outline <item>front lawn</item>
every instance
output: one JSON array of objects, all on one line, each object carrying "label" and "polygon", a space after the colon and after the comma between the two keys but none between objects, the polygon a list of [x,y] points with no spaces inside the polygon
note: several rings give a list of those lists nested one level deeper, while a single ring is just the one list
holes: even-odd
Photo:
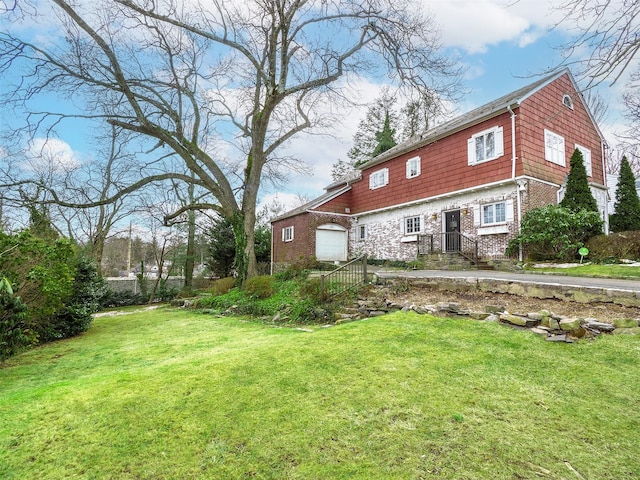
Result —
[{"label": "front lawn", "polygon": [[593,277],[614,278],[636,278],[640,277],[640,267],[635,265],[613,264],[609,265],[605,264],[577,264],[568,264],[562,267],[558,266],[530,267],[526,269],[533,273],[550,273],[563,275]]},{"label": "front lawn", "polygon": [[399,313],[332,327],[277,328],[239,318],[223,318],[175,309],[160,309],[136,314],[97,318],[88,332],[79,337],[50,344],[10,359],[0,370],[0,478],[5,479],[354,479],[536,479],[540,478],[631,479],[640,478],[640,452],[638,448],[640,381],[640,337],[610,336],[569,345],[549,343],[532,334],[489,323]]}]

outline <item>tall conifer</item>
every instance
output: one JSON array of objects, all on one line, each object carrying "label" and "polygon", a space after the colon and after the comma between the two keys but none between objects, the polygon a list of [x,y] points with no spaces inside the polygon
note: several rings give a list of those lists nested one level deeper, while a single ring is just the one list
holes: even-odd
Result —
[{"label": "tall conifer", "polygon": [[589,187],[582,154],[579,149],[575,149],[570,160],[570,171],[567,178],[566,193],[559,205],[574,212],[584,210],[598,212],[598,207]]},{"label": "tall conifer", "polygon": [[636,180],[627,158],[624,156],[621,161],[619,177],[615,197],[614,212],[610,217],[610,229],[614,232],[640,230],[640,201],[635,184]]}]

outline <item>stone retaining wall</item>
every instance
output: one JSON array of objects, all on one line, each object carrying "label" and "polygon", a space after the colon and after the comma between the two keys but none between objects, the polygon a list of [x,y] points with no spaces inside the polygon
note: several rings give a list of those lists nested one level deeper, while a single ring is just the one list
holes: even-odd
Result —
[{"label": "stone retaining wall", "polygon": [[479,279],[474,277],[458,278],[447,278],[439,277],[414,279],[410,278],[403,278],[385,279],[377,277],[375,283],[395,284],[408,283],[417,287],[425,286],[454,292],[459,291],[463,292],[474,291],[497,293],[505,293],[543,299],[557,299],[582,303],[600,302],[605,303],[612,303],[625,306],[640,307],[640,298],[638,292],[623,290],[593,287],[580,287],[556,284],[538,284],[533,282],[490,279]]},{"label": "stone retaining wall", "polygon": [[571,343],[579,339],[588,338],[594,338],[604,333],[628,335],[640,335],[640,320],[636,318],[624,318],[616,319],[611,323],[601,322],[594,318],[565,317],[546,310],[524,314],[513,314],[507,311],[504,306],[494,305],[486,305],[483,311],[474,311],[466,309],[463,305],[453,302],[443,302],[433,305],[403,305],[385,300],[360,300],[351,308],[345,308],[342,312],[337,314],[336,324],[380,316],[395,311],[412,311],[418,314],[429,314],[437,316],[456,317],[467,317],[475,320],[496,322],[519,329],[527,329],[534,333],[544,336],[547,341]]}]

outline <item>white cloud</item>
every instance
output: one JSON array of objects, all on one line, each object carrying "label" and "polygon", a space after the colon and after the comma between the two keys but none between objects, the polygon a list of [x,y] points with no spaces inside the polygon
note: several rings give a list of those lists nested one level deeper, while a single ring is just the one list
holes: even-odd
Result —
[{"label": "white cloud", "polygon": [[24,169],[32,172],[49,173],[58,173],[67,172],[78,168],[81,164],[77,154],[72,149],[69,144],[59,139],[48,138],[35,138],[28,146],[26,153],[27,160]]},{"label": "white cloud", "polygon": [[461,48],[470,54],[485,53],[489,47],[505,41],[512,42],[522,47],[527,46],[538,39],[559,15],[551,9],[547,1],[535,0],[521,0],[517,2],[508,2],[504,0],[451,0],[430,2],[423,0],[434,14],[436,20],[441,27],[443,44],[448,47]]}]

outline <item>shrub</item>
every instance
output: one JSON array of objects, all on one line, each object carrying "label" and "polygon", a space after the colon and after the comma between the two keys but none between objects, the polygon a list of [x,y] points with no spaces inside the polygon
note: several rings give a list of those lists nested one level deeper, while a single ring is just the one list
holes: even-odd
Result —
[{"label": "shrub", "polygon": [[578,251],[588,239],[602,232],[602,221],[597,212],[582,210],[575,212],[563,207],[554,205],[547,206],[530,210],[523,217],[520,233],[509,242],[506,253],[512,255],[516,254],[521,245],[528,257],[534,260],[550,260],[569,261],[574,259]]},{"label": "shrub", "polygon": [[247,279],[245,283],[244,288],[249,295],[255,298],[262,299],[266,299],[273,295],[274,291],[274,278],[265,274],[264,276],[257,276]]},{"label": "shrub", "polygon": [[236,286],[237,282],[236,278],[232,277],[227,277],[225,278],[219,279],[214,282],[210,290],[214,295],[223,295],[227,293]]},{"label": "shrub", "polygon": [[148,298],[139,293],[138,294],[128,291],[115,292],[107,288],[107,292],[101,301],[101,306],[106,308],[117,307],[121,307],[135,305],[142,305],[148,303]]},{"label": "shrub", "polygon": [[0,268],[0,275],[5,277],[17,287],[15,293],[28,308],[25,321],[28,328],[36,334],[40,342],[60,338],[60,334],[56,330],[56,318],[63,310],[72,296],[76,263],[72,243],[65,239],[38,238],[26,230],[14,235],[0,234],[0,251],[11,251],[12,255],[4,256]]},{"label": "shrub", "polygon": [[286,269],[276,274],[276,278],[281,281],[285,281],[297,278],[305,278],[310,270],[316,269],[320,267],[320,264],[315,257],[309,257],[301,256],[294,262],[288,265]]},{"label": "shrub", "polygon": [[316,302],[311,299],[303,299],[292,304],[289,309],[289,318],[292,323],[303,324],[308,324],[325,322],[330,320],[332,316],[331,310],[325,306],[320,307]]},{"label": "shrub", "polygon": [[98,275],[97,265],[87,257],[82,257],[77,261],[72,289],[72,294],[65,306],[56,317],[53,327],[56,338],[65,338],[77,335],[87,330],[92,322],[92,314],[101,309],[102,300],[107,294],[106,282]]},{"label": "shrub", "polygon": [[300,283],[299,289],[298,293],[301,298],[310,300],[318,303],[323,300],[323,294],[321,288],[321,282],[319,278],[313,278],[311,279],[307,279]]},{"label": "shrub", "polygon": [[179,292],[177,288],[172,288],[168,287],[167,279],[161,279],[157,290],[155,294],[154,301],[157,302],[167,302],[173,299],[177,296]]},{"label": "shrub", "polygon": [[612,233],[608,235],[599,235],[590,239],[586,245],[590,252],[588,257],[595,262],[606,262],[617,261],[621,259],[640,260],[640,231],[624,232]]},{"label": "shrub", "polygon": [[11,285],[5,277],[0,280],[0,361],[3,361],[19,352],[22,349],[36,342],[26,324],[26,316],[27,306],[22,303],[20,297],[14,295]]}]

